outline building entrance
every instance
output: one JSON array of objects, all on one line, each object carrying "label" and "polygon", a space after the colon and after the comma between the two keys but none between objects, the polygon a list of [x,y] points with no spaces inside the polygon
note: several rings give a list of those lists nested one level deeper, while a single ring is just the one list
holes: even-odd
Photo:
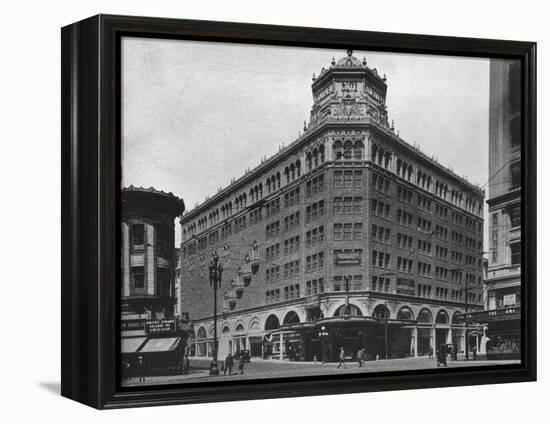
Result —
[{"label": "building entrance", "polygon": [[436,348],[440,348],[438,347],[443,344],[447,344],[448,336],[449,329],[443,329],[440,328],[436,329]]}]

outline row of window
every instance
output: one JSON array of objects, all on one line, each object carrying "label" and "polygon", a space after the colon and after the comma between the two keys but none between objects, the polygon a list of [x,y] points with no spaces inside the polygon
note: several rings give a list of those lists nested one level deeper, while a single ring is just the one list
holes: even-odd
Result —
[{"label": "row of window", "polygon": [[333,201],[333,211],[334,215],[351,214],[361,214],[363,211],[363,197],[335,197]]},{"label": "row of window", "polygon": [[284,204],[285,208],[291,207],[300,203],[300,188],[298,187],[296,188],[291,190],[284,195]]},{"label": "row of window", "polygon": [[337,188],[342,188],[363,187],[363,171],[359,170],[347,170],[345,171],[334,171],[334,186]]},{"label": "row of window", "polygon": [[363,223],[339,223],[333,225],[333,240],[337,241],[342,240],[363,240]]},{"label": "row of window", "polygon": [[299,260],[295,260],[287,263],[285,263],[283,268],[284,270],[283,277],[286,279],[295,277],[299,275],[300,271],[300,262]]},{"label": "row of window", "polygon": [[324,191],[325,185],[324,174],[319,174],[306,182],[306,198],[309,198],[314,196]]},{"label": "row of window", "polygon": [[306,207],[306,223],[309,223],[321,217],[325,214],[325,203],[324,199],[319,201],[311,204]]},{"label": "row of window", "polygon": [[321,227],[315,228],[306,232],[306,247],[308,247],[309,248],[322,243],[324,240],[324,226],[319,226]]},{"label": "row of window", "polygon": [[[457,301],[462,299],[464,291],[445,288],[421,283],[416,285],[416,292],[411,292],[412,296],[416,293],[417,297],[432,298],[432,288],[434,293],[434,297],[438,299],[448,299],[450,294],[451,299]],[[363,290],[363,275],[352,275],[350,276],[333,276],[332,291],[336,292],[357,291]],[[282,291],[283,295],[281,299],[281,288],[265,291],[266,303],[274,303],[282,301],[295,299],[300,297],[300,284],[293,284],[282,287]],[[325,283],[323,278],[307,280],[305,284],[306,288],[304,295],[308,296],[323,293],[327,290]],[[392,290],[391,279],[383,276],[372,276],[371,285],[370,290],[389,293]],[[481,294],[473,293],[467,293],[467,298],[470,303],[481,302]]]}]

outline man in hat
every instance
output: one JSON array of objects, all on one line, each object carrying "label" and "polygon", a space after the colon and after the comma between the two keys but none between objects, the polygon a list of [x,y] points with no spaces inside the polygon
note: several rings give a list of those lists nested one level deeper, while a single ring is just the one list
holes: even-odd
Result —
[{"label": "man in hat", "polygon": [[140,355],[139,357],[138,355],[138,362],[137,366],[138,370],[138,374],[139,382],[145,382],[145,364],[143,358],[144,357]]}]

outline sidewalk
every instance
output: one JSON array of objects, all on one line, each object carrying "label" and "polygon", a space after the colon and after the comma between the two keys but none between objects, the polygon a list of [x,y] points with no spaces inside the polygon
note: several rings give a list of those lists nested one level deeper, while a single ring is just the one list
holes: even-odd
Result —
[{"label": "sidewalk", "polygon": [[[358,367],[357,361],[346,362],[347,367],[338,369],[336,363],[330,362],[323,364],[319,362],[293,362],[286,360],[267,360],[257,359],[245,365],[244,374],[240,375],[234,366],[232,376],[224,376],[222,371],[219,376],[209,376],[209,366],[202,369],[191,369],[190,374],[186,375],[162,376],[147,377],[145,383],[140,383],[136,377],[124,382],[122,386],[208,382],[232,380],[239,380],[309,376],[392,371],[418,370],[425,369],[442,369],[464,367],[473,367],[495,365],[502,365],[518,363],[521,361],[506,361],[468,360],[448,361],[448,367],[438,367],[436,358],[418,357],[420,358],[404,358],[373,361],[364,362],[363,367]],[[209,365],[210,359],[200,359],[198,365],[196,360],[191,360],[192,367],[197,365],[204,366]]]}]

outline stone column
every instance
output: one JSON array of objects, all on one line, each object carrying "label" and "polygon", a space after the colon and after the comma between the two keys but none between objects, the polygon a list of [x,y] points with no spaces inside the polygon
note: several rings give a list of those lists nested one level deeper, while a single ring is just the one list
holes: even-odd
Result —
[{"label": "stone column", "polygon": [[449,325],[447,336],[447,340],[446,343],[449,344],[453,343],[452,342],[452,329]]},{"label": "stone column", "polygon": [[279,359],[282,360],[283,360],[283,348],[284,344],[283,342],[284,336],[282,331],[280,334],[280,346],[279,351],[280,349],[279,355]]},{"label": "stone column", "polygon": [[122,227],[122,256],[123,264],[122,262],[123,278],[123,283],[122,296],[125,297],[130,296],[130,248],[129,225],[123,222]]},{"label": "stone column", "polygon": [[148,295],[155,295],[155,276],[156,272],[155,243],[155,237],[154,226],[149,224],[145,224],[146,233],[146,237],[145,242],[146,247],[145,251],[147,252],[146,257],[145,269],[145,273],[147,292]]},{"label": "stone column", "polygon": [[414,356],[415,358],[419,356],[418,353],[418,327],[415,325],[413,329],[414,345]]}]

